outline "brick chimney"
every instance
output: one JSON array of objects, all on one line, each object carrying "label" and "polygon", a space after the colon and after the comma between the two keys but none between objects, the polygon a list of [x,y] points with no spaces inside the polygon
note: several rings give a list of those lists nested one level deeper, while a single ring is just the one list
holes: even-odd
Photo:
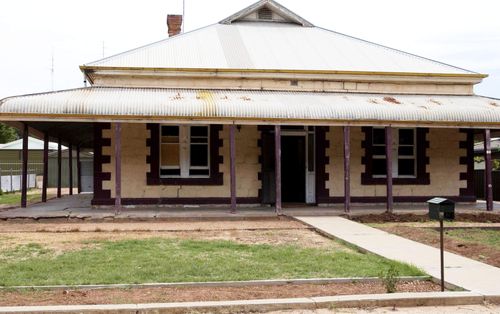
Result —
[{"label": "brick chimney", "polygon": [[171,14],[167,15],[167,21],[168,31],[169,37],[171,37],[179,34],[181,31],[183,16],[181,15],[169,15]]}]

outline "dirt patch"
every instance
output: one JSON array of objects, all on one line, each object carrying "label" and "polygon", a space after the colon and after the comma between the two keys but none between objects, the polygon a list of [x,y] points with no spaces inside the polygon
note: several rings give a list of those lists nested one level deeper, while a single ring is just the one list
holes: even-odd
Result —
[{"label": "dirt patch", "polygon": [[[461,241],[457,239],[445,236],[444,241],[445,250],[498,267],[500,267],[500,251],[490,246],[466,241]],[[412,226],[392,225],[380,225],[376,228],[422,243],[438,248],[440,247],[440,241],[439,232],[428,228],[421,228]]]},{"label": "dirt patch", "polygon": [[42,223],[36,222],[0,223],[0,250],[35,243],[52,250],[57,254],[67,251],[77,250],[88,247],[96,247],[95,242],[104,241],[114,241],[136,239],[163,238],[174,238],[196,240],[228,240],[244,244],[293,245],[309,248],[328,248],[347,249],[335,242],[316,233],[300,222],[286,219],[263,219],[265,220],[217,221],[163,222],[126,222],[112,223],[104,222],[100,223],[94,222],[77,223],[73,222],[65,223]]},{"label": "dirt patch", "polygon": [[308,248],[319,248],[343,250],[350,250],[339,244],[308,229],[270,229],[268,230],[219,230],[163,231],[139,232],[67,232],[63,233],[41,232],[26,232],[0,233],[0,251],[7,249],[12,249],[21,245],[38,244],[47,249],[51,250],[56,254],[60,254],[64,252],[78,250],[91,247],[98,247],[100,241],[115,241],[137,239],[164,238],[173,239],[208,240],[228,240],[244,244],[292,245]]},{"label": "dirt patch", "polygon": [[[0,291],[0,306],[59,305],[84,304],[156,303],[173,302],[208,301],[255,299],[286,298],[344,295],[385,293],[385,289],[381,283],[339,283],[315,285],[311,284],[289,285],[274,285],[242,287],[210,287],[156,288],[118,289],[83,290],[54,290]],[[417,292],[440,291],[439,285],[429,281],[398,282],[397,292]]]},{"label": "dirt patch", "polygon": [[101,232],[107,231],[111,232],[122,231],[163,231],[196,230],[237,230],[241,229],[248,230],[277,229],[306,229],[308,227],[301,223],[293,220],[282,218],[276,218],[272,219],[234,220],[194,221],[146,221],[124,222],[120,221],[114,222],[91,222],[59,221],[55,222],[11,221],[7,221],[0,222],[0,230],[3,232],[66,232],[71,231],[92,232],[96,231]]},{"label": "dirt patch", "polygon": [[[421,214],[423,215],[409,213],[407,214],[397,214],[384,213],[380,214],[372,214],[351,216],[351,220],[363,223],[373,223],[396,222],[425,222],[429,221],[428,214]],[[483,213],[457,213],[455,217],[455,221],[462,222],[471,222],[494,223],[500,223],[500,214],[494,213]]]}]

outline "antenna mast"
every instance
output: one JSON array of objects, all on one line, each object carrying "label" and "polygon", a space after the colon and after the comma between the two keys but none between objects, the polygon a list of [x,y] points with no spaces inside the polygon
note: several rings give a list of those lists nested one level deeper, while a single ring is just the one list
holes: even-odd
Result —
[{"label": "antenna mast", "polygon": [[54,91],[54,48],[52,48],[51,59],[51,90]]},{"label": "antenna mast", "polygon": [[181,32],[182,33],[184,33],[185,17],[185,0],[183,0],[182,16]]}]

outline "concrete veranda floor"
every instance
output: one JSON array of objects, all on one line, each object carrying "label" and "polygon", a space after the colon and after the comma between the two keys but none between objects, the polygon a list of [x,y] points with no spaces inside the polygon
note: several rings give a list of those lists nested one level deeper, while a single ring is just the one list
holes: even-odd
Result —
[{"label": "concrete veranda floor", "polygon": [[[81,194],[72,196],[66,195],[59,199],[52,199],[45,203],[32,204],[26,208],[17,208],[0,211],[0,219],[52,219],[56,218],[77,219],[145,219],[178,218],[211,219],[218,218],[231,219],[276,217],[276,214],[273,207],[242,207],[234,214],[230,214],[227,206],[185,206],[181,207],[155,206],[124,207],[120,212],[116,212],[114,208],[110,207],[93,208],[90,203],[93,194]],[[327,207],[290,205],[286,204],[282,213],[289,216],[338,216],[344,214],[343,205],[341,204]],[[351,215],[377,213],[385,213],[385,204],[354,204],[351,211]],[[394,213],[414,213],[423,214],[427,213],[427,206],[424,202],[416,204],[395,204]],[[480,201],[472,204],[457,204],[456,212],[472,212],[485,211],[485,202]],[[495,212],[500,212],[500,202],[495,202]]]}]

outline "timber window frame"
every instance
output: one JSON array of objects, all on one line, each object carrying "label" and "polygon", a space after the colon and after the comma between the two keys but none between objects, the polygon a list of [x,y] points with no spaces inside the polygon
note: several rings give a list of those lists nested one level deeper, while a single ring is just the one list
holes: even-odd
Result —
[{"label": "timber window frame", "polygon": [[208,125],[160,125],[160,178],[206,178],[210,177],[210,130]]},{"label": "timber window frame", "polygon": [[[223,158],[220,153],[223,142],[219,135],[223,125],[208,125],[208,151],[209,149],[208,161],[209,175],[197,175],[182,177],[180,174],[176,176],[160,176],[161,140],[161,125],[156,123],[150,123],[146,126],[149,131],[149,136],[146,140],[146,146],[149,147],[149,153],[146,158],[146,162],[149,166],[149,171],[146,175],[147,185],[175,185],[179,186],[186,185],[202,186],[223,185],[223,175],[220,171],[219,167],[223,162]],[[192,169],[207,168],[205,167],[193,166]]]},{"label": "timber window frame", "polygon": [[[393,143],[393,184],[398,185],[430,185],[430,175],[426,171],[426,165],[429,164],[429,159],[426,154],[429,146],[426,136],[428,132],[428,128],[395,128]],[[372,127],[361,128],[365,134],[365,139],[362,143],[364,150],[365,156],[362,157],[362,162],[365,166],[365,172],[361,174],[361,183],[364,185],[370,185],[385,184],[386,180],[385,167],[386,160],[385,151],[385,135],[381,141],[382,134],[384,134],[384,128]],[[414,130],[412,140],[408,135],[408,131],[404,130]],[[402,171],[405,167],[410,170],[406,173]],[[413,159],[413,163],[409,162]]]}]

